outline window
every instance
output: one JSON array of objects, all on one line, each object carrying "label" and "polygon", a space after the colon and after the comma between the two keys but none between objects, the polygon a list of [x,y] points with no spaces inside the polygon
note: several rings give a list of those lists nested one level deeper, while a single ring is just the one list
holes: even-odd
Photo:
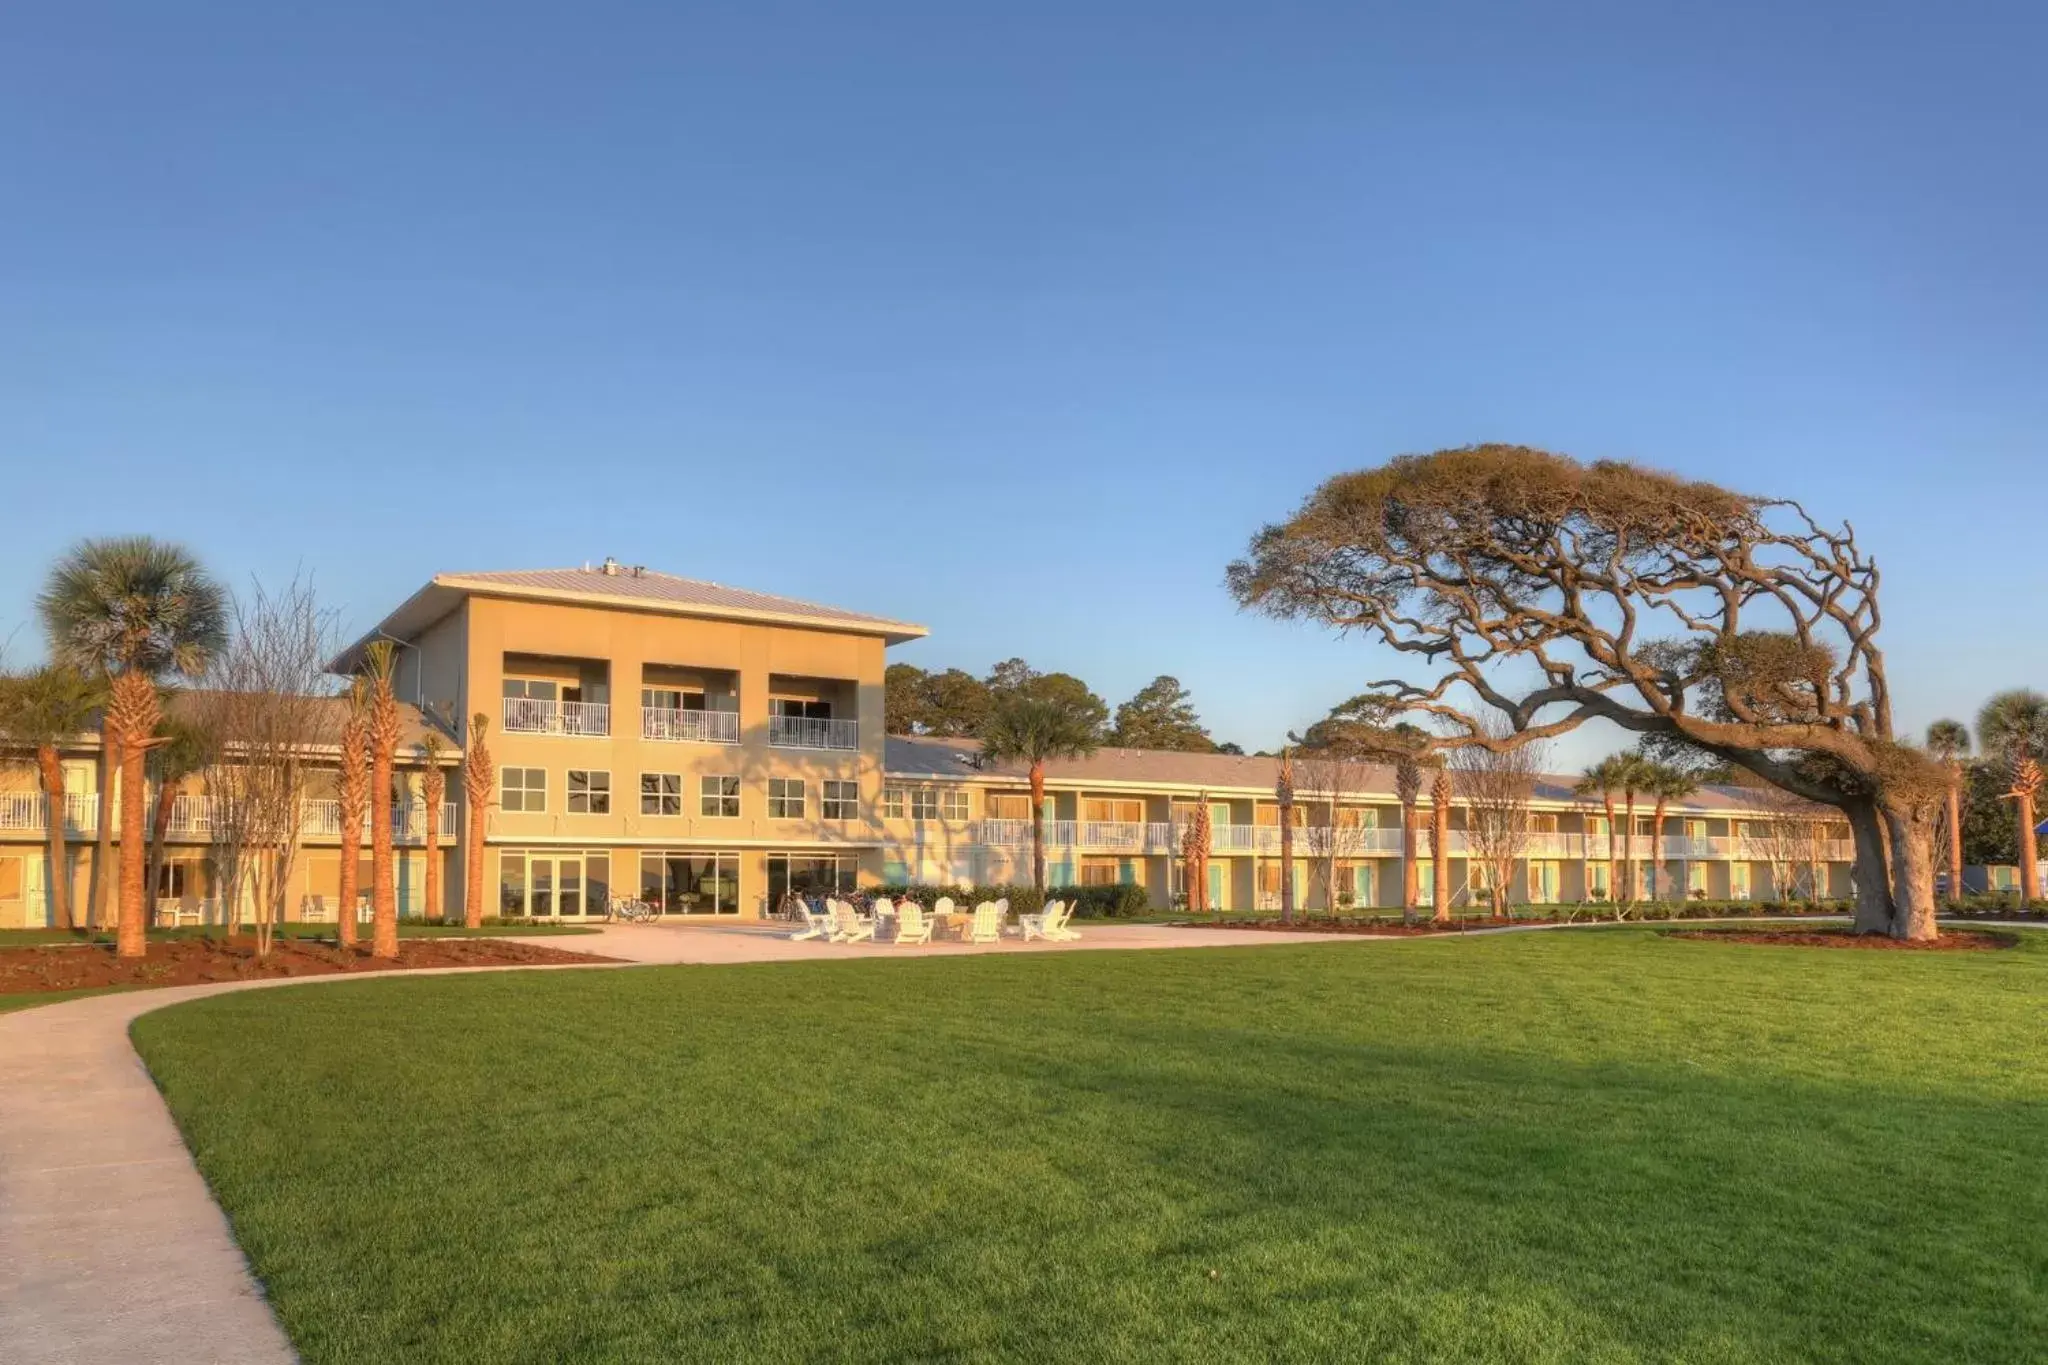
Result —
[{"label": "window", "polygon": [[640,811],[642,815],[677,816],[682,813],[681,775],[669,773],[643,773],[641,777]]},{"label": "window", "polygon": [[1528,896],[1531,903],[1552,904],[1559,902],[1562,882],[1562,865],[1557,861],[1538,860],[1529,862],[1527,870]]},{"label": "window", "polygon": [[1099,823],[1144,823],[1144,802],[1137,800],[1120,800],[1088,799],[1083,802],[1083,821]]},{"label": "window", "polygon": [[159,877],[156,895],[160,898],[182,898],[187,894],[189,865],[183,862],[167,862],[159,870]]},{"label": "window", "polygon": [[570,813],[605,815],[611,813],[611,796],[610,775],[608,771],[570,769],[567,774],[567,808]]},{"label": "window", "polygon": [[642,692],[642,707],[652,709],[701,711],[706,709],[705,694],[700,690],[689,690],[665,687],[643,687]]},{"label": "window", "polygon": [[1558,832],[1558,816],[1553,813],[1531,813],[1529,817],[1529,827],[1531,833],[1553,834]]},{"label": "window", "polygon": [[740,814],[740,778],[732,775],[705,775],[700,778],[700,814],[705,817],[718,818],[737,818]]},{"label": "window", "polygon": [[946,788],[940,792],[940,809],[942,818],[949,820],[964,820],[968,818],[969,810],[969,800],[967,791],[962,788]]},{"label": "window", "polygon": [[1027,821],[1032,817],[1029,795],[992,794],[986,798],[989,818],[994,820]]},{"label": "window", "polygon": [[772,778],[768,780],[768,817],[776,819],[800,819],[804,817],[807,798],[804,779]]},{"label": "window", "polygon": [[858,785],[856,781],[828,780],[821,783],[821,818],[827,820],[850,820],[858,817]]},{"label": "window", "polygon": [[1730,865],[1730,890],[1731,900],[1749,900],[1752,895],[1752,868],[1749,862],[1736,862]]},{"label": "window", "polygon": [[885,787],[882,792],[881,805],[881,814],[885,819],[900,819],[905,818],[907,806],[907,793],[902,787]]},{"label": "window", "polygon": [[1689,899],[1705,899],[1708,893],[1708,867],[1706,863],[1695,861],[1687,863],[1687,893]]},{"label": "window", "polygon": [[[1084,886],[1111,886],[1119,883],[1120,861],[1113,858],[1083,858],[1080,868],[1080,884]],[[1275,884],[1277,890],[1277,878]]]},{"label": "window", "polygon": [[1605,862],[1589,863],[1586,870],[1588,878],[1587,898],[1596,901],[1606,901],[1611,899],[1611,865]]},{"label": "window", "polygon": [[508,767],[502,770],[500,808],[507,812],[537,813],[546,811],[546,773],[544,768]]},{"label": "window", "polygon": [[543,701],[557,701],[560,686],[555,680],[504,678],[502,686],[504,698]]},{"label": "window", "polygon": [[911,791],[911,819],[918,821],[936,820],[938,816],[938,802],[937,793],[930,788],[918,788]]},{"label": "window", "polygon": [[[768,904],[776,907],[789,892],[808,898],[831,894],[850,894],[858,888],[858,859],[852,856],[791,856],[778,854],[767,857]],[[903,864],[892,865],[901,869]],[[904,879],[899,873],[898,882]]]},{"label": "window", "polygon": [[702,914],[735,915],[739,914],[739,857],[737,853],[643,852],[640,860],[641,898],[664,914]]},{"label": "window", "polygon": [[500,851],[500,913],[507,918],[538,918],[603,916],[610,906],[610,854],[602,850],[507,849]]},{"label": "window", "polygon": [[832,703],[828,701],[777,697],[770,699],[770,714],[774,716],[792,718],[831,719],[833,714]]}]

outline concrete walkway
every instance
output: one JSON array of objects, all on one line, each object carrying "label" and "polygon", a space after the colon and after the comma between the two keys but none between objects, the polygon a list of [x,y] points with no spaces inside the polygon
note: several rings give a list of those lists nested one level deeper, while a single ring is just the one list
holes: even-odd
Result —
[{"label": "concrete walkway", "polygon": [[[112,993],[0,1015],[0,1362],[108,1365],[130,1362],[291,1362],[296,1358],[148,1074],[129,1042],[128,1027],[142,1013],[228,991],[363,980],[358,974]],[[1357,941],[1343,936],[1238,932],[1137,925],[1084,927],[1078,943],[935,944],[925,947],[791,943],[786,928],[739,924],[609,926],[596,935],[537,938],[532,942],[623,959],[629,964],[700,964],[1215,946]],[[581,970],[560,966],[450,970]],[[401,978],[447,971],[397,972]]]}]

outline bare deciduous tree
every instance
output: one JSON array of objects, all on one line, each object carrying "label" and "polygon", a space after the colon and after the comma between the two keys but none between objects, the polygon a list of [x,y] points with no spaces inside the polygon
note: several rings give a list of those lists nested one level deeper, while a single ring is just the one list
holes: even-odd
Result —
[{"label": "bare deciduous tree", "polygon": [[1826,860],[1831,810],[1764,783],[1746,782],[1751,809],[1742,817],[1743,831],[1734,844],[1737,855],[1747,860],[1767,863],[1771,874],[1774,900],[1821,900],[1826,892],[1818,871]]},{"label": "bare deciduous tree", "polygon": [[[1547,753],[1547,745],[1536,742],[1497,747],[1473,746],[1452,750],[1449,760],[1466,814],[1468,864],[1486,868],[1492,912],[1497,919],[1508,916],[1515,872],[1530,846],[1532,801]],[[1486,733],[1503,738],[1509,725],[1501,718],[1487,717],[1483,722]]]},{"label": "bare deciduous tree", "polygon": [[296,578],[274,594],[256,582],[247,595],[232,600],[230,642],[220,653],[196,708],[212,754],[205,785],[215,843],[215,862],[222,912],[231,924],[249,909],[260,957],[270,953],[275,925],[288,917],[289,891],[303,843],[304,806],[323,748],[334,741],[325,663],[337,647],[333,617],[318,606],[311,582]]},{"label": "bare deciduous tree", "polygon": [[1347,804],[1363,794],[1374,768],[1373,762],[1356,746],[1340,738],[1317,744],[1304,737],[1297,739],[1299,757],[1295,764],[1297,802],[1307,802],[1312,813],[1300,832],[1308,848],[1314,877],[1322,889],[1325,908],[1333,912],[1338,908],[1340,863],[1343,859],[1364,857],[1368,850],[1359,807]]}]

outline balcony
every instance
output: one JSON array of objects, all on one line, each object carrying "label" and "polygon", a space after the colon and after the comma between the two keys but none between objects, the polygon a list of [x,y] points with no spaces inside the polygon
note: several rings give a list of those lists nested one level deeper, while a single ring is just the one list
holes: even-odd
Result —
[{"label": "balcony", "polygon": [[[642,737],[650,740],[737,745],[739,741],[739,716],[735,711],[696,710],[649,706],[642,708]],[[810,747],[840,747],[836,746],[805,746]]]},{"label": "balcony", "polygon": [[859,725],[857,720],[771,715],[769,719],[769,742],[771,746],[781,748],[853,751],[859,748]]},{"label": "balcony", "polygon": [[609,735],[609,707],[608,703],[546,700],[533,698],[508,697],[504,699],[504,731],[508,733],[554,735],[581,737],[604,737]]}]

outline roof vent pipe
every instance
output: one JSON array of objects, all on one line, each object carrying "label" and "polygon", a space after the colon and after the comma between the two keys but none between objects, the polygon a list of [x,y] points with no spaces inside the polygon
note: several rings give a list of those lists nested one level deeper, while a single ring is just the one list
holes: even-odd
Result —
[{"label": "roof vent pipe", "polygon": [[602,561],[601,572],[606,576],[617,576],[620,571],[619,563],[615,558],[608,556]]}]

